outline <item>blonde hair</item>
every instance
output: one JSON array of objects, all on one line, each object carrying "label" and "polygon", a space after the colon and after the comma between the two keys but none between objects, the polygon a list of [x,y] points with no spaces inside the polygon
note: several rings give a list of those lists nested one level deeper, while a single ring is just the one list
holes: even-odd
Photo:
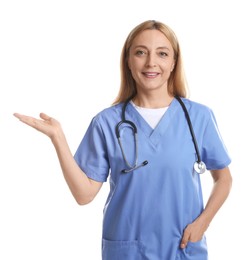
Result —
[{"label": "blonde hair", "polygon": [[160,22],[153,20],[149,20],[140,24],[133,29],[128,36],[124,44],[121,55],[120,66],[121,79],[120,88],[119,92],[113,104],[124,102],[129,98],[136,95],[137,92],[135,80],[133,78],[130,70],[128,66],[128,61],[129,51],[132,44],[136,36],[140,34],[143,30],[158,30],[164,34],[170,42],[174,51],[175,66],[169,78],[168,83],[168,93],[174,96],[187,97],[188,95],[188,89],[184,71],[183,68],[182,59],[179,44],[176,36],[172,29],[166,25]]}]

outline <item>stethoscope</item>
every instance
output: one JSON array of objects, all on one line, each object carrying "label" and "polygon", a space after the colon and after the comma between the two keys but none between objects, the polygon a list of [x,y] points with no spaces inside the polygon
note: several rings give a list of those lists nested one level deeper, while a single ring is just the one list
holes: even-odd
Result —
[{"label": "stethoscope", "polygon": [[[121,121],[117,124],[115,130],[118,141],[122,154],[124,160],[128,168],[121,171],[123,173],[128,173],[139,168],[144,166],[148,164],[148,161],[146,160],[139,164],[138,163],[138,147],[137,132],[137,128],[135,124],[132,121],[126,120],[125,115],[125,111],[127,106],[131,99],[131,96],[124,104],[122,108],[122,113],[121,117],[122,117]],[[135,152],[135,159],[133,164],[130,164],[126,157],[122,144],[120,137],[120,128],[123,124],[127,124],[128,125],[132,128],[134,136]],[[181,106],[185,114],[186,120],[187,121],[192,138],[196,153],[197,157],[197,161],[195,161],[194,165],[194,169],[198,174],[202,174],[206,171],[206,167],[205,163],[201,160],[200,152],[199,151],[197,142],[189,115],[185,105],[179,96],[175,96],[175,97]]]}]

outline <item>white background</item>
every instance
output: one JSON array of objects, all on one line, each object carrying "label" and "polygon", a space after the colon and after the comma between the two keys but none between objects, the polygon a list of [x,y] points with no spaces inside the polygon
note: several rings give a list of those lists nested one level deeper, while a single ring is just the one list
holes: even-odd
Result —
[{"label": "white background", "polygon": [[[250,104],[248,94],[251,86],[250,71],[251,50],[250,27],[251,21],[248,1],[215,0],[211,1],[192,0],[188,1],[148,0],[107,1],[25,0],[20,1],[2,0],[0,4],[0,209],[0,259],[7,260],[24,259],[28,260],[53,259],[101,259],[101,238],[102,212],[108,189],[107,182],[92,204],[81,207],[76,204],[63,178],[53,146],[47,137],[19,122],[12,114],[17,112],[37,117],[40,111],[59,119],[64,129],[71,149],[74,153],[92,117],[103,108],[109,106],[117,94],[120,80],[119,62],[121,49],[127,35],[134,26],[145,20],[152,19],[159,20],[171,26],[178,36],[182,51],[192,99],[210,106],[215,113],[221,133],[232,158],[231,169],[234,181],[231,195],[211,224],[207,232],[208,244],[211,260],[236,259],[247,259],[250,243],[250,200],[251,196],[250,181],[250,112]],[[212,181],[208,173],[202,177],[205,200],[210,192]]]}]

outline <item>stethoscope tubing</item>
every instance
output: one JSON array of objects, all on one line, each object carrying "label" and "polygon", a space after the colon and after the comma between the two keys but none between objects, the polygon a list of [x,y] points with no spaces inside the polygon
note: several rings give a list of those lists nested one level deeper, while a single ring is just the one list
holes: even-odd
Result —
[{"label": "stethoscope tubing", "polygon": [[[116,136],[118,140],[119,145],[122,152],[123,158],[128,168],[129,169],[124,169],[120,172],[125,173],[127,173],[139,168],[148,164],[148,161],[146,160],[140,164],[137,163],[138,159],[137,128],[135,124],[132,121],[126,120],[125,115],[126,108],[128,104],[133,97],[133,96],[126,100],[122,108],[121,121],[116,125],[115,130]],[[127,159],[121,142],[120,135],[120,128],[122,124],[129,124],[132,129],[134,133],[135,149],[135,160],[133,165],[130,164]],[[189,114],[185,105],[179,96],[175,96],[175,97],[180,104],[184,112],[186,120],[188,124],[190,132],[192,138],[196,153],[197,157],[197,161],[194,164],[194,170],[198,173],[204,173],[206,170],[206,166],[204,162],[201,159],[197,141],[195,135],[194,131]]]},{"label": "stethoscope tubing", "polygon": [[182,107],[185,114],[185,115],[189,128],[193,141],[193,142],[197,156],[197,162],[200,163],[201,161],[200,153],[198,147],[198,145],[195,135],[192,124],[190,118],[190,117],[186,108],[184,104],[179,96],[175,96],[175,97],[178,101]]}]

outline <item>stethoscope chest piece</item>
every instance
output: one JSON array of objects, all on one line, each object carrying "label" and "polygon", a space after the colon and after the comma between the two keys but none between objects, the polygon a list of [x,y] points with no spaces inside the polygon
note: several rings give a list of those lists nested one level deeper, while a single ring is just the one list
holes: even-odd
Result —
[{"label": "stethoscope chest piece", "polygon": [[196,161],[194,164],[194,169],[197,173],[202,174],[206,171],[206,167],[205,163],[201,161],[199,162]]}]

